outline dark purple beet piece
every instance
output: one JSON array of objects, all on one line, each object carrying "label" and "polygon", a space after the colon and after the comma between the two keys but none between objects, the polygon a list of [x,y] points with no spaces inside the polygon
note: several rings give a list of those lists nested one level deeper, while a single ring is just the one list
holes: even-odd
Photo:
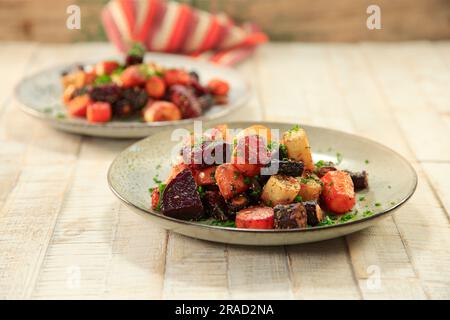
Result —
[{"label": "dark purple beet piece", "polygon": [[199,220],[203,215],[204,211],[203,207],[192,172],[188,169],[185,169],[169,182],[163,193],[161,205],[161,212],[165,215],[174,218],[184,220]]},{"label": "dark purple beet piece", "polygon": [[173,85],[170,89],[170,100],[176,105],[180,108],[183,118],[190,118],[199,117],[202,112],[201,105],[194,93],[189,89],[185,86],[179,85]]},{"label": "dark purple beet piece", "polygon": [[184,163],[192,166],[193,168],[198,169],[205,168],[212,165],[217,164],[221,164],[226,163],[231,161],[232,146],[224,141],[204,141],[198,144],[192,145],[186,145],[182,147],[180,153],[183,157]]},{"label": "dark purple beet piece", "polygon": [[227,206],[225,201],[220,192],[216,191],[206,191],[203,198],[203,202],[207,213],[216,220],[225,221],[228,219]]}]

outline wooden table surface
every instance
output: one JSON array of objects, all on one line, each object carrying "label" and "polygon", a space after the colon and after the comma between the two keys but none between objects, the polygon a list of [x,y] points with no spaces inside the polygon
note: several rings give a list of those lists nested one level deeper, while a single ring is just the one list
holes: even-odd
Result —
[{"label": "wooden table surface", "polygon": [[276,120],[331,127],[374,139],[396,150],[412,162],[419,175],[418,189],[412,199],[392,216],[364,231],[341,238],[308,245],[259,248],[218,244],[192,239],[165,231],[125,208],[109,190],[106,180],[107,169],[115,155],[134,141],[126,140],[119,141],[78,136],[56,131],[22,113],[13,102],[13,87],[22,76],[52,65],[90,57],[99,57],[115,53],[110,45],[97,43],[70,45],[42,45],[31,43],[0,43],[0,230],[0,298],[225,298],[263,298],[306,299],[336,298],[351,299],[396,298],[433,299],[450,298],[450,42],[410,42],[404,43],[322,44],[289,43],[265,45],[257,54],[238,68],[252,83],[255,94],[247,106],[233,116],[235,120]]}]

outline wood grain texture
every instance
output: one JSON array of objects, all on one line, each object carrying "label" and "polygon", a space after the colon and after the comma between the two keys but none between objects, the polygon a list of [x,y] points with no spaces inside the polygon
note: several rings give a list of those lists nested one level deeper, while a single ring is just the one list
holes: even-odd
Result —
[{"label": "wood grain texture", "polygon": [[[11,101],[13,83],[4,79],[0,88],[3,99],[0,103],[0,292],[0,298],[87,298],[91,299],[138,298],[148,299],[203,298],[246,299],[261,298],[312,299],[338,298],[349,299],[445,299],[450,297],[450,251],[447,246],[450,240],[449,189],[450,158],[447,139],[450,129],[448,86],[450,75],[450,43],[411,42],[399,44],[307,44],[285,43],[269,44],[261,48],[254,58],[239,66],[239,71],[250,80],[255,93],[248,105],[231,116],[230,120],[254,119],[296,122],[330,127],[362,135],[388,145],[411,161],[419,175],[419,184],[415,196],[393,216],[366,230],[346,237],[308,245],[266,248],[254,248],[210,243],[167,232],[129,211],[110,193],[105,178],[107,169],[114,156],[133,141],[85,138],[56,131],[22,114]],[[108,44],[42,45],[19,43],[0,43],[0,68],[12,73],[10,79],[15,82],[23,75],[52,64],[76,60],[87,55],[94,58],[114,53],[113,48]],[[373,287],[373,267],[380,271],[380,284]]]},{"label": "wood grain texture", "polygon": [[[427,297],[408,255],[408,250],[405,246],[393,218],[389,217],[374,227],[356,234],[348,236],[347,240],[353,265],[364,297],[370,299],[386,297],[390,299],[407,298],[417,299]],[[409,160],[414,161],[410,150],[398,127],[395,118],[391,117],[382,95],[370,76],[363,57],[353,46],[345,45],[326,46],[328,69],[335,82],[337,88],[341,93],[348,115],[353,121],[355,132],[385,144],[388,142],[389,146],[399,152]],[[375,287],[370,285],[372,267],[378,268],[381,276],[381,286]],[[378,126],[373,124],[382,124],[383,130]],[[370,163],[368,169],[370,173]]]},{"label": "wood grain texture", "polygon": [[[365,40],[390,41],[427,39],[434,40],[450,38],[450,6],[447,0],[396,0],[395,2],[387,0],[379,0],[375,3],[369,0],[358,1],[342,0],[336,3],[325,0],[310,1],[306,0],[280,0],[274,5],[272,0],[178,0],[196,7],[213,12],[225,12],[239,22],[250,21],[259,25],[275,41],[361,41]],[[52,42],[91,41],[98,41],[106,39],[99,17],[100,10],[107,0],[76,1],[66,0],[0,0],[0,18],[3,23],[0,26],[0,39],[20,41],[28,40]],[[70,30],[66,28],[66,7],[75,3],[81,7],[81,30]],[[367,7],[372,4],[380,5],[382,30],[370,30],[366,27]],[[414,27],[420,23],[420,28]]]}]

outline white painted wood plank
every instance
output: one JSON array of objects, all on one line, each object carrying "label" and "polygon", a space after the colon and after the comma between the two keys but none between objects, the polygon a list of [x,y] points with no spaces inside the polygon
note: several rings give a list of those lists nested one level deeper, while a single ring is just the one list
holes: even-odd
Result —
[{"label": "white painted wood plank", "polygon": [[169,234],[166,258],[166,264],[163,295],[163,299],[229,299],[226,247],[224,245],[190,238],[174,233]]},{"label": "white painted wood plank", "polygon": [[36,44],[30,43],[0,42],[0,67],[4,76],[0,80],[0,117],[6,106],[7,102],[11,102],[14,87],[24,73],[32,55],[36,48]]},{"label": "white painted wood plank", "polygon": [[448,216],[450,217],[450,163],[442,162],[444,163],[436,162],[428,162],[422,163],[422,167],[423,167],[426,174],[429,178],[432,189],[436,192],[444,207]]},{"label": "white painted wood plank", "polygon": [[289,276],[288,260],[285,251],[280,247],[271,247],[261,248],[238,246],[228,246],[229,281],[230,293],[232,299],[292,299],[291,286]]},{"label": "white painted wood plank", "polygon": [[361,299],[361,294],[356,283],[344,238],[338,238],[331,240],[298,246],[288,246],[287,250],[289,254],[293,280],[294,295],[296,299],[305,299],[309,300],[324,299]]},{"label": "white painted wood plank", "polygon": [[440,56],[432,42],[425,41],[423,42],[409,42],[396,45],[394,49],[402,56],[403,63],[408,69],[411,75],[407,80],[414,82],[431,106],[440,113],[450,113],[450,68]]},{"label": "white painted wood plank", "polygon": [[[23,120],[25,116],[15,110],[5,112],[3,120],[6,125],[2,130],[2,137],[7,141],[3,145],[2,158],[13,164],[16,160],[16,165],[9,165],[7,174],[9,178],[11,190],[7,190],[3,196],[4,204],[0,212],[0,253],[2,262],[0,266],[0,296],[6,298],[19,298],[28,297],[35,280],[56,220],[64,196],[64,192],[69,184],[72,170],[77,155],[80,138],[59,133],[31,119]],[[28,67],[26,72],[32,72],[41,67],[50,61],[57,62],[59,58],[44,49],[38,49],[33,56],[33,64]]]},{"label": "white painted wood plank", "polygon": [[[386,297],[390,299],[424,299],[426,295],[416,274],[393,218],[388,218],[375,226],[347,237],[347,241],[353,266],[364,298],[375,299]],[[379,91],[368,73],[363,59],[354,45],[331,45],[326,47],[328,54],[329,68],[336,85],[344,98],[348,117],[354,118],[354,126],[357,133],[380,142],[398,151],[408,159],[414,160],[409,147],[402,135],[395,120],[392,116]],[[372,286],[372,268],[379,268],[381,280],[380,286]],[[370,174],[370,164],[367,169]]]},{"label": "white painted wood plank", "polygon": [[[45,257],[33,295],[36,298],[52,297],[67,298],[158,298],[161,294],[166,234],[164,230],[157,228],[123,207],[110,191],[106,179],[107,170],[112,159],[132,141],[120,141],[97,139],[86,139],[82,147],[71,187],[68,192]],[[68,286],[72,275],[71,270],[79,270],[80,279],[79,286]]]},{"label": "white painted wood plank", "polygon": [[419,84],[415,81],[412,67],[405,62],[408,58],[406,44],[404,50],[400,45],[394,44],[370,44],[366,43],[361,48],[361,52],[366,58],[367,65],[370,73],[374,78],[376,84],[384,95],[386,102],[391,108],[392,114],[397,120],[402,130],[417,159],[421,161],[432,160],[445,160],[450,161],[450,145],[448,141],[450,130],[437,112],[431,112],[434,108],[433,104],[423,91]]},{"label": "white painted wood plank", "polygon": [[23,120],[22,116],[17,116],[19,113],[12,102],[13,98],[13,89],[15,84],[24,74],[30,63],[31,58],[36,49],[35,44],[26,44],[0,43],[0,67],[3,72],[9,76],[0,79],[0,144],[2,147],[0,149],[0,179],[0,209],[2,208],[7,197],[13,188],[18,178],[27,143],[31,138],[30,130],[19,130],[22,128],[29,128],[29,119]]}]

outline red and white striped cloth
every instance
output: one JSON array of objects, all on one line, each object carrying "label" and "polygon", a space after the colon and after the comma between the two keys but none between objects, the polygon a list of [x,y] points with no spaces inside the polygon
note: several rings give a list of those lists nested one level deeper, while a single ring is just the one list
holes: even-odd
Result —
[{"label": "red and white striped cloth", "polygon": [[202,10],[194,9],[187,5],[171,1],[167,2],[162,0],[112,0],[102,10],[102,21],[108,37],[120,51],[125,52],[135,42],[140,42],[150,51],[187,54],[198,57],[204,57],[216,63],[230,65],[237,63],[252,54],[256,46],[267,41],[267,36],[259,30],[255,25],[249,24],[238,26],[228,17],[224,14],[212,14]]}]

